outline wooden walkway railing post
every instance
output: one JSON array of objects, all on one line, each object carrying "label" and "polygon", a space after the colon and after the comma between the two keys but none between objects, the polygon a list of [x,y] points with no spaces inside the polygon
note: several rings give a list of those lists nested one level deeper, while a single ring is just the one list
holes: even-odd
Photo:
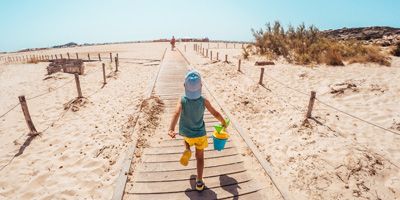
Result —
[{"label": "wooden walkway railing post", "polygon": [[63,59],[63,57],[61,53],[60,55],[60,59]]},{"label": "wooden walkway railing post", "polygon": [[238,62],[238,70],[240,73],[241,69],[241,59],[239,59]]},{"label": "wooden walkway railing post", "polygon": [[112,53],[110,53],[110,61],[112,64]]},{"label": "wooden walkway railing post", "polygon": [[115,57],[115,64],[116,68],[115,72],[119,71],[118,70],[118,65],[119,65],[118,61],[118,57]]},{"label": "wooden walkway railing post", "polygon": [[219,52],[217,52],[216,59],[218,62],[219,60]]},{"label": "wooden walkway railing post", "polygon": [[99,61],[101,61],[101,57],[99,52],[98,55]]},{"label": "wooden walkway railing post", "polygon": [[307,118],[305,119],[311,118],[312,114],[313,106],[315,101],[316,93],[315,91],[311,91],[311,95],[310,98],[307,112],[305,117]]},{"label": "wooden walkway railing post", "polygon": [[27,105],[26,100],[24,95],[18,97],[21,105],[22,111],[24,115],[24,117],[30,132],[29,135],[37,135],[38,133],[34,125],[30,115],[29,110]]},{"label": "wooden walkway railing post", "polygon": [[70,55],[71,54],[67,53],[68,60],[70,60]]},{"label": "wooden walkway railing post", "polygon": [[82,94],[81,90],[79,77],[78,73],[75,73],[74,76],[75,76],[75,80],[78,94],[78,98],[82,98],[83,97]]},{"label": "wooden walkway railing post", "polygon": [[264,72],[264,68],[261,68],[261,70],[259,82],[260,85],[263,85],[263,80]]},{"label": "wooden walkway railing post", "polygon": [[106,80],[105,65],[105,63],[102,63],[103,77],[103,84],[105,85],[107,83]]},{"label": "wooden walkway railing post", "polygon": [[210,51],[210,59],[212,62],[212,51]]},{"label": "wooden walkway railing post", "polygon": [[90,54],[88,52],[88,60],[91,61]]},{"label": "wooden walkway railing post", "polygon": [[227,64],[228,60],[227,57],[228,59],[228,55],[226,53],[225,57],[225,61]]},{"label": "wooden walkway railing post", "polygon": [[76,53],[76,59],[79,59],[78,53]]}]

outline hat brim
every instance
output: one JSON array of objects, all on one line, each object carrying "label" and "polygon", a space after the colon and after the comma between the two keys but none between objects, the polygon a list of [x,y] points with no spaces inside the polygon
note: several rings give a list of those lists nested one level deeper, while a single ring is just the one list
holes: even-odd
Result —
[{"label": "hat brim", "polygon": [[201,89],[200,89],[196,91],[190,91],[186,89],[185,90],[185,96],[189,99],[197,99],[201,97]]}]

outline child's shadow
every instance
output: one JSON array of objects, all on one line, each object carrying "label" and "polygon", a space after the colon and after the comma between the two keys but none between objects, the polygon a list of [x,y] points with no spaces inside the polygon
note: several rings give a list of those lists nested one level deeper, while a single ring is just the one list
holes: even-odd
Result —
[{"label": "child's shadow", "polygon": [[205,187],[204,191],[200,192],[196,191],[195,187],[196,183],[196,175],[191,175],[190,178],[190,182],[191,188],[186,189],[185,192],[186,196],[187,196],[192,200],[196,200],[213,199],[217,199],[217,197],[216,193],[209,188]]},{"label": "child's shadow", "polygon": [[[196,177],[195,175],[191,175],[190,178],[190,182],[191,188],[189,188],[185,190],[185,194],[192,200],[207,199],[217,199],[217,194],[212,190],[211,189],[206,187],[204,191],[200,192],[195,191]],[[235,200],[239,199],[239,195],[238,188],[241,188],[240,187],[237,180],[233,178],[226,175],[220,175],[219,178],[221,188],[226,191],[232,194],[234,200]]]},{"label": "child's shadow", "polygon": [[235,200],[239,199],[238,193],[239,195],[238,188],[240,188],[240,187],[237,180],[224,174],[225,175],[220,175],[219,180],[220,180],[220,184],[224,190],[232,194],[233,198],[233,200]]}]

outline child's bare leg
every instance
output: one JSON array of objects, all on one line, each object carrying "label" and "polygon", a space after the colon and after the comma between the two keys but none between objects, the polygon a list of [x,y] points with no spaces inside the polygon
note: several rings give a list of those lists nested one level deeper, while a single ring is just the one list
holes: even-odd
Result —
[{"label": "child's bare leg", "polygon": [[197,168],[197,179],[202,180],[203,178],[204,161],[204,150],[200,150],[196,148],[196,152]]}]

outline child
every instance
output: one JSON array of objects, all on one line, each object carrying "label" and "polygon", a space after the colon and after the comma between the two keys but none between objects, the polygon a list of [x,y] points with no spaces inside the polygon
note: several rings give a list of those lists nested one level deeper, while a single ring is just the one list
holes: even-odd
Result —
[{"label": "child", "polygon": [[186,167],[191,156],[191,151],[190,147],[194,145],[196,149],[197,170],[196,189],[198,191],[203,191],[205,186],[203,179],[204,159],[204,149],[208,146],[208,142],[203,117],[205,108],[217,119],[218,119],[225,128],[226,124],[224,119],[219,112],[215,110],[208,100],[201,95],[201,90],[202,86],[200,74],[196,71],[192,70],[186,74],[184,86],[185,88],[185,95],[181,97],[178,103],[170,125],[168,135],[175,139],[176,134],[174,130],[179,117],[179,134],[184,137],[184,143],[186,148],[179,162]]}]

